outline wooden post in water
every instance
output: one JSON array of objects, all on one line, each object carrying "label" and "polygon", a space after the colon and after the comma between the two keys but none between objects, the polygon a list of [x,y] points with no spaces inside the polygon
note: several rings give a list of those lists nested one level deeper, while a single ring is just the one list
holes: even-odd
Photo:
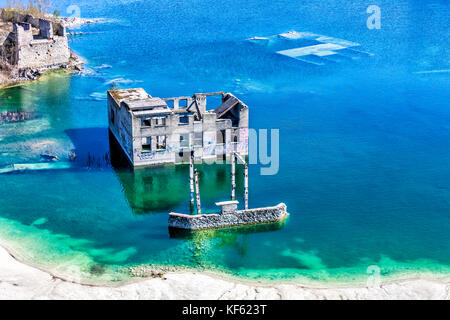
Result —
[{"label": "wooden post in water", "polygon": [[194,157],[192,152],[191,151],[190,160],[190,200],[191,206],[194,206],[194,168]]},{"label": "wooden post in water", "polygon": [[196,194],[197,210],[197,214],[201,215],[201,205],[200,198],[199,181],[198,172],[199,171],[195,170],[195,175],[194,173],[195,181]]},{"label": "wooden post in water", "polygon": [[235,170],[236,164],[235,155],[233,152],[231,155],[231,200],[235,200],[235,191],[236,187],[235,178]]},{"label": "wooden post in water", "polygon": [[248,207],[248,166],[246,162],[244,165],[244,200],[245,208],[247,211]]}]

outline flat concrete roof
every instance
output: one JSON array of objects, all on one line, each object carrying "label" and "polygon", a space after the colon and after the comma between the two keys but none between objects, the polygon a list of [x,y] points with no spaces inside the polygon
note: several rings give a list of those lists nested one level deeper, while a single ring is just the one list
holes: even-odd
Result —
[{"label": "flat concrete roof", "polygon": [[142,110],[152,110],[156,111],[158,109],[168,109],[167,103],[161,99],[159,98],[145,98],[147,99],[137,100],[126,100],[122,101],[127,105],[129,109],[133,111]]},{"label": "flat concrete roof", "polygon": [[152,111],[152,113],[165,113],[170,112],[167,103],[162,99],[157,97],[153,97],[146,92],[143,88],[136,88],[134,89],[125,89],[109,90],[108,92],[110,95],[120,107],[122,103],[132,112],[139,111]]},{"label": "flat concrete roof", "polygon": [[112,98],[116,101],[116,102],[120,107],[120,103],[124,101],[131,101],[142,100],[152,98],[143,88],[137,88],[133,89],[125,89],[109,90],[108,92]]}]

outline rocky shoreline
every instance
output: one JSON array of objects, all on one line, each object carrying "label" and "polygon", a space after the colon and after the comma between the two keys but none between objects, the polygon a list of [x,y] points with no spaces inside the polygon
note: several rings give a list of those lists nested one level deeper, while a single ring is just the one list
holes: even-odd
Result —
[{"label": "rocky shoreline", "polygon": [[29,120],[35,119],[36,117],[35,113],[24,111],[2,111],[4,112],[0,112],[0,124],[5,123],[10,123],[23,122]]},{"label": "rocky shoreline", "polygon": [[55,68],[31,68],[20,70],[12,70],[10,73],[10,77],[5,81],[0,83],[0,89],[7,87],[19,85],[27,82],[34,81],[38,80],[41,76],[49,72],[57,70],[64,70],[70,73],[77,72],[81,72],[83,69],[84,60],[80,57],[71,51],[71,58],[70,62],[66,65]]}]

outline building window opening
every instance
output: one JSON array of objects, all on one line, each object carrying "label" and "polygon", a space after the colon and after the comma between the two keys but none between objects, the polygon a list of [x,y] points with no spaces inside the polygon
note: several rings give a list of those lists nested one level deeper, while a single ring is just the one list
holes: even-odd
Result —
[{"label": "building window opening", "polygon": [[180,147],[189,147],[189,134],[183,134],[181,135],[180,136]]},{"label": "building window opening", "polygon": [[166,136],[157,136],[157,141],[156,146],[157,150],[166,150]]},{"label": "building window opening", "polygon": [[164,117],[157,117],[155,123],[155,125],[159,127],[162,126],[166,126],[166,118]]},{"label": "building window opening", "polygon": [[189,123],[189,117],[187,116],[180,116],[179,119],[179,125],[188,125]]},{"label": "building window opening", "polygon": [[150,152],[151,150],[151,137],[145,137],[143,138],[142,139],[142,151],[145,152]]},{"label": "building window opening", "polygon": [[173,109],[174,107],[174,100],[165,100],[166,103],[169,108]]},{"label": "building window opening", "polygon": [[180,99],[179,102],[179,107],[182,108],[187,108],[188,100],[186,99]]},{"label": "building window opening", "polygon": [[144,127],[151,127],[151,118],[142,118],[141,126]]}]

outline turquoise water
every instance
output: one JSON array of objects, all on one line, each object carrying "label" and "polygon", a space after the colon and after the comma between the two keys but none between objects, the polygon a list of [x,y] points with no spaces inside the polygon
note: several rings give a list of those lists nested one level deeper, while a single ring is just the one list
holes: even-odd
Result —
[{"label": "turquoise water", "polygon": [[[0,124],[0,169],[14,164],[39,164],[43,153],[57,154],[69,168],[26,171],[0,174],[0,240],[27,261],[63,274],[80,267],[83,278],[109,282],[128,279],[123,267],[145,264],[180,266],[221,272],[252,279],[342,281],[366,281],[368,265],[378,265],[384,277],[402,277],[427,272],[448,274],[450,265],[450,120],[448,4],[444,1],[379,1],[382,17],[380,31],[366,28],[366,1],[272,1],[229,1],[222,3],[210,1],[108,1],[62,1],[58,6],[63,13],[69,4],[79,4],[83,17],[105,17],[109,23],[84,26],[85,35],[72,37],[71,48],[88,60],[88,72],[82,75],[53,74],[36,83],[0,91],[0,111],[21,110],[35,112],[36,119],[16,124]],[[167,227],[168,211],[189,212],[188,168],[183,165],[132,171],[111,168],[107,156],[109,149],[105,93],[112,81],[121,87],[143,87],[154,96],[165,97],[220,90],[233,92],[250,107],[250,127],[280,129],[280,169],[276,176],[260,176],[260,165],[250,165],[250,207],[257,207],[286,202],[290,215],[283,224],[210,231],[193,234],[170,234]],[[314,65],[274,54],[273,48],[255,45],[245,40],[255,36],[269,36],[292,30],[310,32],[357,42],[368,55],[331,57],[322,65]],[[229,168],[223,165],[199,165],[203,206],[206,211],[214,211],[214,202],[229,198]],[[238,175],[238,198],[243,202],[241,170]],[[77,161],[70,163],[65,159],[72,149],[78,154]]]}]

